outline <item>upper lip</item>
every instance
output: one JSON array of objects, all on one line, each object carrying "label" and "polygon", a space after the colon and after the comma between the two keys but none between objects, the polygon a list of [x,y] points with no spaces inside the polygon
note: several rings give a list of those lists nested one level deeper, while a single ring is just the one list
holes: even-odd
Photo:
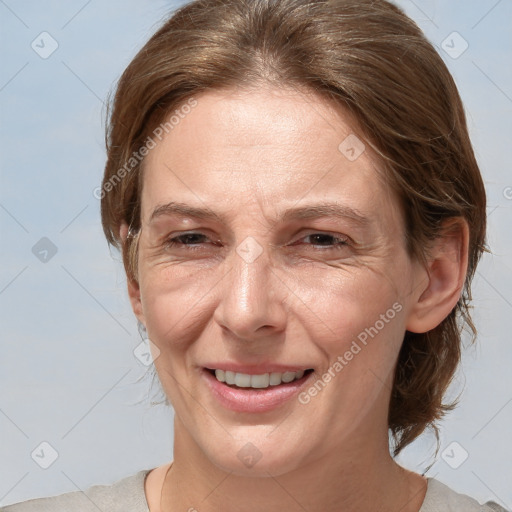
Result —
[{"label": "upper lip", "polygon": [[279,373],[305,371],[311,368],[311,366],[297,365],[271,364],[267,364],[247,365],[231,362],[220,362],[216,363],[207,363],[204,367],[209,370],[214,370],[218,369],[226,371],[231,371],[235,373],[240,373],[252,375],[259,375],[267,373]]}]

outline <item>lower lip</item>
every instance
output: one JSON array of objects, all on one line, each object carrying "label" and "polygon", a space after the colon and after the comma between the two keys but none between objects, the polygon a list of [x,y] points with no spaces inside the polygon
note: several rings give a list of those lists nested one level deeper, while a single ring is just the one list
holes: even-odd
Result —
[{"label": "lower lip", "polygon": [[301,378],[290,383],[284,383],[277,386],[271,386],[262,389],[246,388],[233,388],[217,380],[215,376],[208,371],[204,369],[202,373],[213,395],[221,405],[230,410],[238,412],[246,412],[257,413],[269,411],[278,407],[300,393],[301,388],[305,387],[306,383],[314,372],[310,372]]}]

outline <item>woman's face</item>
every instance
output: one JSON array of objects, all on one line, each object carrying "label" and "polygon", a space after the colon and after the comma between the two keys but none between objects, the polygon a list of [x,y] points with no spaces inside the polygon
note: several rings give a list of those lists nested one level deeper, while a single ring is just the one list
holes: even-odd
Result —
[{"label": "woman's face", "polygon": [[[129,285],[133,308],[160,352],[155,364],[161,383],[175,411],[176,433],[218,467],[240,474],[277,475],[333,454],[387,442],[387,412],[394,368],[413,301],[418,297],[420,269],[406,254],[403,222],[397,200],[376,171],[377,160],[355,135],[355,129],[346,114],[315,95],[264,87],[250,91],[209,92],[196,97],[197,102],[146,156],[142,200],[142,226],[139,242],[138,283]],[[234,378],[238,387],[220,382],[212,373],[216,368],[220,377]]]}]

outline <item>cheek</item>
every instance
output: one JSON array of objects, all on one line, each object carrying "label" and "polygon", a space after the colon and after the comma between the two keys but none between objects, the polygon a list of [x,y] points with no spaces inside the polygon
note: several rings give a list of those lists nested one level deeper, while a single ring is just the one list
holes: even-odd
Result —
[{"label": "cheek", "polygon": [[141,276],[141,300],[149,337],[161,350],[169,348],[170,345],[178,347],[188,342],[202,328],[201,319],[205,317],[205,305],[207,301],[206,297],[211,286],[203,279],[199,279],[197,273],[180,268],[179,273],[173,268],[157,269],[144,269]]},{"label": "cheek", "polygon": [[[322,382],[317,385],[317,389],[323,389],[323,383],[333,383],[328,392],[339,407],[331,409],[331,401],[325,398],[326,415],[336,427],[339,434],[351,428],[345,421],[356,423],[377,405],[385,407],[383,398],[391,387],[394,368],[402,343],[405,327],[405,309],[401,292],[396,287],[389,273],[367,268],[359,273],[351,275],[352,279],[330,279],[321,289],[312,290],[311,283],[305,283],[302,292],[310,307],[310,321],[302,324],[307,330],[307,336],[325,356],[325,365],[318,377]],[[309,389],[303,399],[308,400],[317,395],[316,389]]]},{"label": "cheek", "polygon": [[309,329],[309,339],[321,341],[325,350],[332,355],[342,353],[350,347],[352,341],[357,339],[362,343],[377,336],[394,340],[401,331],[404,323],[402,312],[404,308],[402,292],[395,283],[400,282],[397,271],[393,269],[380,270],[375,266],[367,266],[354,269],[333,269],[322,276],[318,272],[303,276],[301,280],[296,282],[293,297],[296,311],[302,311],[302,319],[310,318],[302,324]]}]

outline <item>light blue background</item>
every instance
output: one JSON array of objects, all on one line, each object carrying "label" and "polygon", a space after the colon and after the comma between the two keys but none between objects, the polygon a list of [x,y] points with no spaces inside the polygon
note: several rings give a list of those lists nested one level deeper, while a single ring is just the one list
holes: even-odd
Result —
[{"label": "light blue background", "polygon": [[[110,483],[144,468],[152,468],[172,459],[172,410],[163,404],[151,406],[150,401],[164,399],[157,382],[152,386],[145,367],[132,353],[141,340],[125,292],[125,281],[118,254],[109,252],[100,227],[99,204],[92,192],[100,184],[105,158],[103,138],[104,99],[116,79],[175,3],[158,0],[46,1],[0,0],[1,39],[0,102],[2,120],[0,146],[1,169],[0,208],[1,249],[0,283],[1,341],[0,374],[0,504],[4,505],[26,499],[86,488],[93,484]],[[475,320],[480,334],[476,345],[465,350],[463,365],[449,395],[454,396],[464,388],[460,407],[442,423],[441,452],[456,441],[470,456],[458,469],[452,469],[440,456],[428,473],[458,490],[482,499],[494,499],[512,510],[512,345],[509,334],[512,315],[512,187],[511,159],[512,120],[512,3],[508,0],[399,1],[400,5],[415,19],[442,54],[456,80],[466,107],[471,134],[488,192],[489,242],[494,254],[485,256],[477,274],[474,287]],[[425,435],[400,457],[403,464],[420,472],[433,461],[433,436]],[[42,31],[48,31],[60,46],[48,59],[39,58],[30,44]],[[59,453],[56,462],[44,471],[29,454],[45,440]],[[442,41],[456,30],[470,46],[455,60],[442,49]],[[48,237],[59,250],[46,264],[38,260],[31,249],[43,237]]]}]

